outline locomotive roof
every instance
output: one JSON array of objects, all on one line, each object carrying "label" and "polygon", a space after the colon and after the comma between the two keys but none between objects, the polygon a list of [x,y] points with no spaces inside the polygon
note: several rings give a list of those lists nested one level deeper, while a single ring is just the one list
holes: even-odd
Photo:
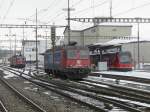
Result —
[{"label": "locomotive roof", "polygon": [[11,57],[23,57],[23,55],[14,55]]},{"label": "locomotive roof", "polygon": [[[55,50],[64,49],[88,49],[88,47],[83,46],[85,47],[81,46],[55,46]],[[52,51],[52,49],[47,49],[45,52],[45,53],[48,52]]]}]

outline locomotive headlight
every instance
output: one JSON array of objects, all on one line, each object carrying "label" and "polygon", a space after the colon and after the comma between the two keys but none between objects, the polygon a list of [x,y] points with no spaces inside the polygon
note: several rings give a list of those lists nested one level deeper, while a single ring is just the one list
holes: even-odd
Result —
[{"label": "locomotive headlight", "polygon": [[80,59],[79,61],[78,59],[76,63],[78,64],[76,65],[78,65],[82,64],[81,63]]}]

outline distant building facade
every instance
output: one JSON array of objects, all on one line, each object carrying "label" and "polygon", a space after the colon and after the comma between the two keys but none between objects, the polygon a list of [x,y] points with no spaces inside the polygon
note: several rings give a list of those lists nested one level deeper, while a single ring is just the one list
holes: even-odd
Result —
[{"label": "distant building facade", "polygon": [[[131,36],[131,32],[132,26],[130,25],[124,26],[126,25],[98,25],[91,27],[81,30],[71,30],[70,33],[70,41],[75,41],[79,44],[77,45],[84,45],[82,46],[89,45],[95,43],[101,42],[103,43],[111,40],[116,37],[120,37]],[[68,29],[66,28],[64,32],[64,43],[67,44],[68,44]]]},{"label": "distant building facade", "polygon": [[[34,40],[24,40],[23,45],[24,43],[24,54],[23,52],[23,48],[22,51],[22,55],[23,53],[26,58],[26,61],[29,62],[34,62],[32,63],[36,62],[36,41]],[[40,64],[43,64],[44,62],[44,57],[41,55],[40,54],[44,52],[45,52],[46,49],[50,48],[50,44],[45,40],[38,40],[37,42],[38,56],[38,60]]]},{"label": "distant building facade", "polygon": [[[150,63],[150,54],[149,50],[150,46],[150,41],[140,41],[139,45],[140,47],[139,51],[140,57],[139,55],[140,63]],[[136,65],[138,61],[138,43],[136,40],[135,42],[131,42],[122,44],[122,50],[125,51],[130,51],[131,52],[134,64]]]}]

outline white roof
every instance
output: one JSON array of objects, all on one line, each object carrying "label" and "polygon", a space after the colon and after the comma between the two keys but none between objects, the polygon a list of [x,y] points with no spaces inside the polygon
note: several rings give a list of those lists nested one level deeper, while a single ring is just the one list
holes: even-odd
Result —
[{"label": "white roof", "polygon": [[105,42],[107,43],[95,43],[91,45],[99,45],[103,46],[114,45],[121,45],[118,43],[114,43],[116,44],[109,42]]},{"label": "white roof", "polygon": [[[80,22],[80,25],[75,25],[77,26],[73,25],[75,26],[71,25],[71,30],[81,31],[89,28],[93,27],[95,26],[91,23],[83,23],[81,24]],[[116,27],[114,26],[118,27],[120,26],[125,27],[123,26],[128,27],[132,27],[132,25],[130,24],[124,24],[118,23],[120,24],[116,23],[103,23],[96,25],[99,27],[103,26],[101,27],[108,27],[113,26]]]},{"label": "white roof", "polygon": [[[114,39],[105,43],[106,44],[122,44],[134,42],[137,42],[137,39]],[[150,40],[148,39],[140,39],[140,42],[146,41],[149,42]]]}]

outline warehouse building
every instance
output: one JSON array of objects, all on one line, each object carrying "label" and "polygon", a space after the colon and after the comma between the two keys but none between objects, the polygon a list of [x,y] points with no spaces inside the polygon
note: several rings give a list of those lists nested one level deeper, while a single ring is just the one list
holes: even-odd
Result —
[{"label": "warehouse building", "polygon": [[[107,42],[113,39],[113,38],[120,37],[131,36],[131,32],[132,26],[130,25],[97,25],[95,26],[94,26],[80,30],[71,30],[70,33],[70,41],[74,41],[78,43],[78,45],[84,45],[82,46],[93,44],[99,42],[103,43],[106,42]],[[64,44],[68,44],[68,32],[67,27],[64,32]]]},{"label": "warehouse building", "polygon": [[[137,39],[132,39],[128,40],[130,39],[126,40],[122,39],[123,40],[119,39],[115,39],[113,40],[112,40],[108,42],[105,43],[109,44],[113,44],[113,45],[117,44],[121,44],[122,46],[122,51],[130,51],[132,55],[133,63],[135,66],[135,68],[137,68],[138,60],[138,43]],[[150,41],[147,39],[144,40],[140,39],[139,44],[139,49],[140,47],[139,52],[139,60],[141,65],[142,65],[146,64],[145,65],[150,63],[150,57],[149,59],[150,54],[149,50],[150,46]]]},{"label": "warehouse building", "polygon": [[[29,62],[35,63],[36,61],[36,41],[34,40],[24,40],[23,45],[24,43],[24,53],[23,52],[23,47],[21,52],[25,55],[23,56],[27,57],[26,58],[27,63],[31,63]],[[42,40],[38,40],[37,42],[38,54],[38,58],[39,64],[43,64],[44,62],[44,57],[41,55],[40,54],[44,52],[45,52],[46,49],[51,48],[50,44],[51,45],[50,41]]]}]

